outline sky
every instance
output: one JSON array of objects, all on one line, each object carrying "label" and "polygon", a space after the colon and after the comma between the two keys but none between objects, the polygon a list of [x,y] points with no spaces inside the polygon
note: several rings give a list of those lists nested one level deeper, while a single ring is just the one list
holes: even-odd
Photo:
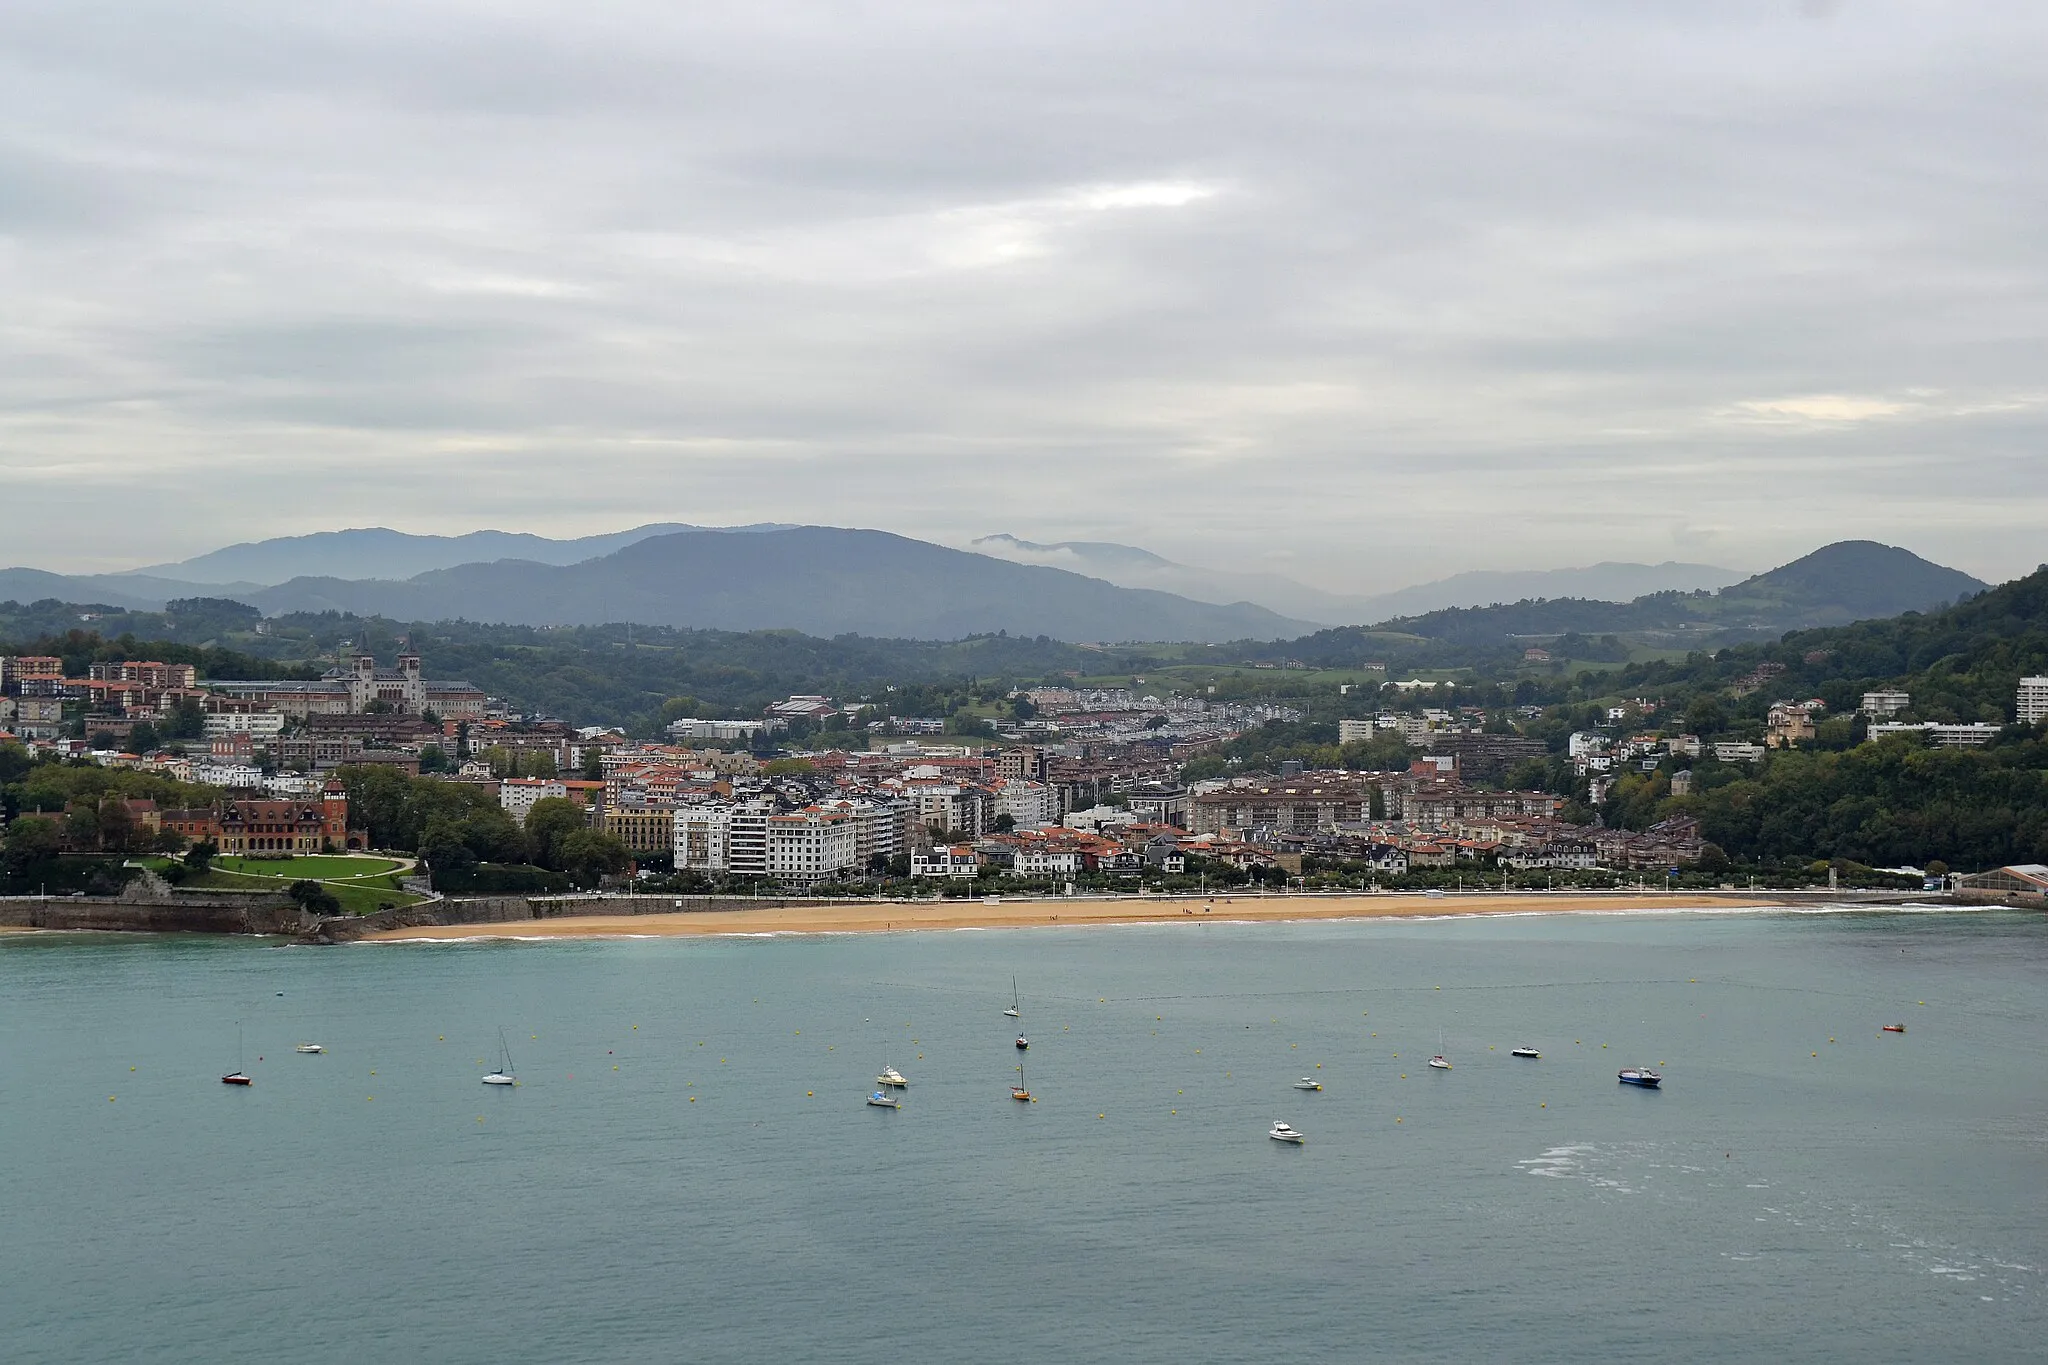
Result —
[{"label": "sky", "polygon": [[272,0],[12,0],[0,9],[0,562],[66,571],[130,568],[267,536],[371,524],[439,534],[491,527],[570,537],[655,521],[867,525],[960,546],[979,535],[1124,541],[1197,565],[1281,573],[1336,591],[1375,592],[1460,571],[1679,559],[1756,571],[1843,537],[1884,539],[1997,582],[2037,566],[2048,505],[2048,7],[2035,3],[1289,3],[545,3],[499,0],[280,6]]}]

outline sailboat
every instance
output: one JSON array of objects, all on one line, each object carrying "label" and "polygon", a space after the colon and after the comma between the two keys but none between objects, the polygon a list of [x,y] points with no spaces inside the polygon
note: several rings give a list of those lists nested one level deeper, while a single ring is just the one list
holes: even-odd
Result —
[{"label": "sailboat", "polygon": [[1439,1052],[1429,1060],[1428,1066],[1434,1069],[1450,1070],[1451,1065],[1443,1054],[1443,1048],[1442,1033],[1440,1028],[1439,1035]]},{"label": "sailboat", "polygon": [[506,1040],[502,1026],[499,1031],[501,1042],[501,1061],[497,1069],[481,1078],[483,1084],[496,1086],[516,1086],[518,1083],[512,1062],[509,1055],[509,1045]]},{"label": "sailboat", "polygon": [[1013,975],[1013,1006],[1003,1011],[1003,1016],[1014,1018],[1020,1017],[1021,1011],[1021,1002],[1017,992],[1017,984],[1016,979]]},{"label": "sailboat", "polygon": [[1025,1083],[1023,1066],[1020,1061],[1017,1067],[1018,1079],[1016,1083],[1009,1088],[1012,1099],[1021,1102],[1031,1102],[1033,1098]]},{"label": "sailboat", "polygon": [[243,1065],[243,1039],[241,1021],[237,1023],[237,1066],[233,1071],[220,1077],[223,1084],[241,1086],[252,1086],[253,1080],[246,1072]]}]

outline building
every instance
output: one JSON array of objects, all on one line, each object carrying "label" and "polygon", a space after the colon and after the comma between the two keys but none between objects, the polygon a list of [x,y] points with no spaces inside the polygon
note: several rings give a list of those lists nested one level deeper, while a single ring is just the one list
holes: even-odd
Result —
[{"label": "building", "polygon": [[349,800],[339,783],[329,782],[317,798],[292,799],[230,798],[209,807],[161,810],[158,814],[161,827],[195,842],[212,839],[222,853],[240,855],[316,854],[328,850],[362,848],[366,841],[362,832],[349,830]]},{"label": "building", "polygon": [[2021,677],[2018,685],[2016,701],[2017,718],[2020,723],[2034,725],[2048,718],[2048,676]]},{"label": "building", "polygon": [[673,721],[667,727],[667,733],[675,740],[708,739],[727,742],[748,740],[765,727],[763,722],[752,720],[712,720],[685,718]]},{"label": "building", "polygon": [[1230,786],[1198,795],[1190,801],[1189,828],[1196,834],[1253,828],[1306,832],[1341,824],[1358,824],[1372,817],[1373,794],[1387,779],[1369,780],[1363,775],[1345,772],[1318,772],[1280,781],[1241,786]]},{"label": "building", "polygon": [[972,878],[978,876],[979,860],[974,850],[965,844],[947,847],[936,847],[926,852],[911,853],[910,874],[913,878]]},{"label": "building", "polygon": [[462,719],[483,717],[486,695],[464,680],[437,681],[424,678],[421,658],[405,645],[392,668],[380,668],[372,654],[357,654],[344,665],[327,670],[318,681],[306,682],[271,680],[210,680],[205,687],[222,695],[257,702],[292,716],[362,714],[374,705],[380,710],[415,716],[431,711],[443,717]]},{"label": "building", "polygon": [[1812,741],[1816,735],[1812,712],[1804,705],[1792,702],[1773,703],[1768,712],[1766,742],[1769,748],[1791,747],[1799,743]]},{"label": "building", "polygon": [[773,799],[760,798],[732,805],[727,814],[727,869],[733,876],[763,878],[769,876],[769,853],[768,822],[778,811]]},{"label": "building", "polygon": [[1873,741],[1895,735],[1920,733],[1928,743],[1937,747],[1982,747],[1997,735],[2001,727],[1987,723],[1962,724],[1881,722],[1869,725],[1868,738]]},{"label": "building", "polygon": [[1911,699],[1908,693],[1890,688],[1863,693],[1860,708],[1862,713],[1873,718],[1886,718],[1896,715],[1910,707]]},{"label": "building", "polygon": [[1957,890],[1970,898],[1985,897],[2013,898],[2036,903],[2048,903],[2048,864],[2021,864],[2008,866],[1958,878]]},{"label": "building", "polygon": [[724,872],[729,869],[728,848],[731,810],[723,806],[681,806],[672,811],[672,840],[674,864],[677,871]]},{"label": "building", "polygon": [[12,692],[28,691],[30,683],[57,684],[64,679],[63,659],[53,656],[12,656],[0,658],[0,688]]},{"label": "building", "polygon": [[1766,746],[1740,741],[1717,741],[1711,746],[1716,761],[1723,763],[1741,763],[1752,762],[1762,759],[1766,753]]},{"label": "building", "polygon": [[637,854],[673,853],[677,808],[670,803],[638,805],[608,805],[602,808],[600,818],[602,831],[615,837],[629,852]]},{"label": "building", "polygon": [[237,733],[244,733],[267,740],[281,735],[287,718],[281,712],[267,711],[246,711],[208,714],[203,717],[203,736],[209,740]]},{"label": "building", "polygon": [[500,781],[498,794],[501,807],[523,824],[534,805],[540,800],[553,798],[567,799],[568,789],[560,780],[535,778],[529,779],[507,778]]},{"label": "building", "polygon": [[1340,745],[1365,742],[1373,739],[1379,726],[1375,719],[1341,719],[1338,723],[1338,738]]},{"label": "building", "polygon": [[996,820],[1007,814],[1012,822],[1012,828],[1022,830],[1037,829],[1058,823],[1058,800],[1052,788],[1043,783],[1019,777],[1001,780],[994,789],[994,808]]},{"label": "building", "polygon": [[196,687],[196,668],[189,664],[167,664],[155,661],[96,662],[88,666],[88,677],[94,681],[131,683],[153,690],[181,689],[188,690]]},{"label": "building", "polygon": [[811,806],[767,818],[767,858],[769,875],[780,883],[814,883],[842,877],[857,868],[857,839],[852,817],[846,813]]}]

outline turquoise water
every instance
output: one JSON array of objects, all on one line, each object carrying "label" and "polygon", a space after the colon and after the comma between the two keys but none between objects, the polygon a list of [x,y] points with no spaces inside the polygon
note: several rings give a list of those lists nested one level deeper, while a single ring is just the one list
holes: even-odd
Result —
[{"label": "turquoise water", "polygon": [[[189,938],[0,937],[0,1358],[9,1361],[798,1361],[1745,1360],[2039,1360],[2048,1333],[2048,920],[1999,912],[1538,917],[1291,925],[1202,925],[867,936],[291,947]],[[1011,975],[1021,980],[1033,1106],[1012,1103]],[[478,1085],[503,1024],[523,1083],[515,1092]],[[913,1081],[901,1113],[862,1105],[884,1061]],[[1620,1088],[1614,1071],[1634,1061],[1664,1064],[1663,1093]],[[252,1088],[228,1089],[241,1019]],[[1275,1117],[1309,1134],[1299,1150],[1264,1138]],[[1454,1071],[1427,1070],[1440,1031]]]}]

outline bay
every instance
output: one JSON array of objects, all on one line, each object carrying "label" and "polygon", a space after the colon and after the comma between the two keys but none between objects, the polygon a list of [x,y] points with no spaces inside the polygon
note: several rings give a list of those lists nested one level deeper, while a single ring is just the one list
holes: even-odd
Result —
[{"label": "bay", "polygon": [[[0,936],[0,1357],[10,1361],[358,1361],[960,1360],[1035,1354],[1085,1361],[1405,1360],[2025,1360],[2048,1338],[2047,921],[1999,912],[1577,915],[751,938],[372,944],[324,949],[188,937]],[[885,1062],[912,1080],[900,1113],[862,1104]],[[523,1084],[484,1088],[503,1026]],[[1638,1061],[1663,1069],[1663,1092],[1621,1088],[1614,1072]],[[1033,1105],[1010,1101],[1021,1021]],[[1264,1138],[1277,1117],[1309,1134],[1299,1150]],[[253,1087],[231,1090],[238,1020]],[[1452,1071],[1427,1069],[1440,1032]],[[1002,1018],[1016,976],[1024,1018]]]}]

